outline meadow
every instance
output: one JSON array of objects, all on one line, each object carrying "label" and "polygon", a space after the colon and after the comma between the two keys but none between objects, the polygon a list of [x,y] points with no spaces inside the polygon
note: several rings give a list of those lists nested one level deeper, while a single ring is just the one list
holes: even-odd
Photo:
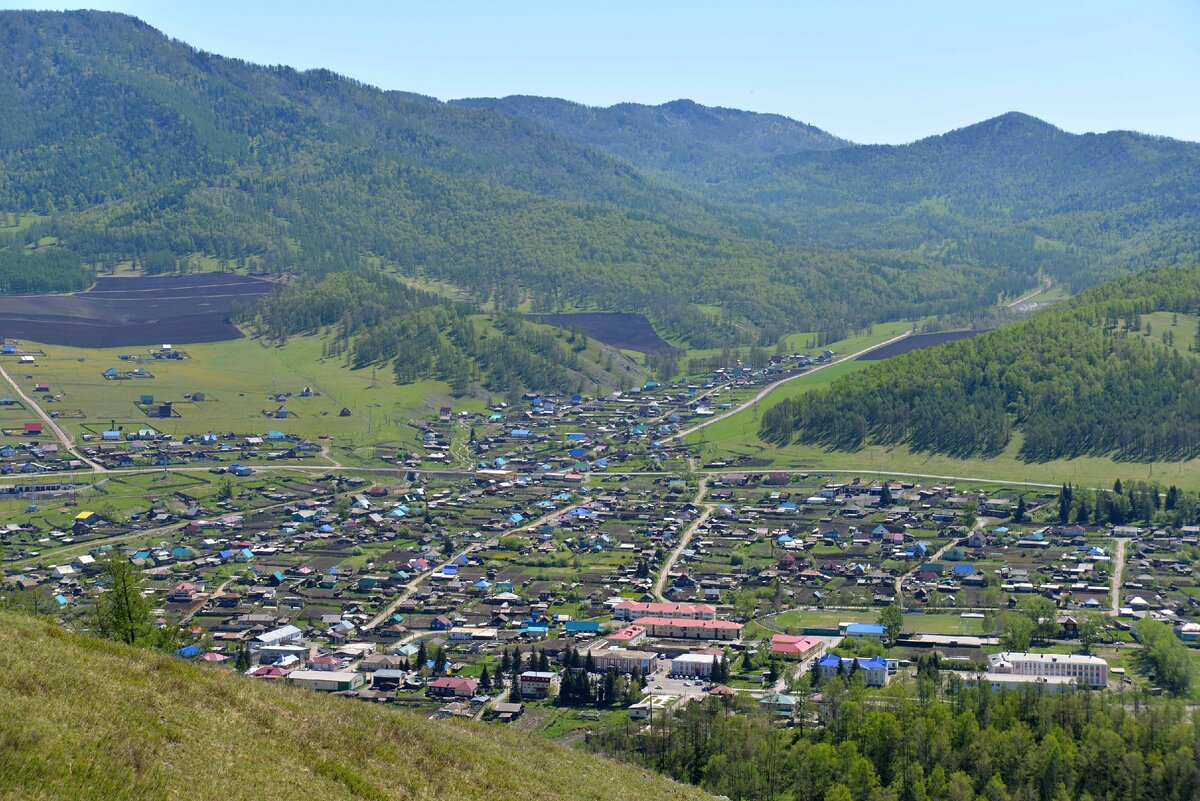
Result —
[{"label": "meadow", "polygon": [[[482,412],[486,402],[476,398],[453,399],[445,382],[428,380],[397,386],[388,370],[348,370],[340,359],[322,358],[323,339],[303,336],[280,346],[264,346],[259,340],[247,339],[180,346],[189,358],[175,360],[153,359],[146,347],[84,348],[26,343],[25,348],[45,350],[35,365],[17,365],[15,357],[5,358],[5,368],[27,393],[38,383],[47,383],[57,400],[42,403],[47,412],[60,412],[59,422],[79,441],[84,434],[94,436],[113,425],[129,429],[150,428],[178,437],[207,431],[261,434],[271,429],[308,439],[330,437],[332,456],[354,462],[370,456],[357,450],[377,445],[412,449],[420,439],[410,420],[437,415],[442,405]],[[156,404],[171,400],[179,417],[149,418],[137,404],[142,395],[152,395]],[[123,372],[141,367],[155,377],[108,381],[102,374],[111,367]],[[285,419],[272,417],[281,404],[289,413]],[[186,401],[184,396],[203,392],[203,401]],[[141,358],[139,362],[119,358],[123,355]],[[312,396],[300,397],[306,387]]]}]

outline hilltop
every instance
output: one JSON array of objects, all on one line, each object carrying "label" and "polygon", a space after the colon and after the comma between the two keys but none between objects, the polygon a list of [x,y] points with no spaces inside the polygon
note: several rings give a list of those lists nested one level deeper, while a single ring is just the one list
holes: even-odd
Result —
[{"label": "hilltop", "polygon": [[491,727],[484,731],[472,725],[427,720],[416,715],[202,669],[175,658],[64,632],[54,624],[0,611],[0,721],[0,797],[81,801],[183,797],[246,799],[440,799],[470,801],[509,798],[596,801],[663,798],[702,799],[710,796],[644,771],[556,746],[537,737]]}]

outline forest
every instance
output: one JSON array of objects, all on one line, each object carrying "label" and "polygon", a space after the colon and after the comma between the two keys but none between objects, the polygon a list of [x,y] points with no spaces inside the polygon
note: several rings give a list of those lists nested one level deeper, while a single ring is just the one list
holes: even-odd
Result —
[{"label": "forest", "polygon": [[81,291],[90,286],[94,279],[94,272],[85,266],[76,254],[57,248],[49,248],[28,252],[22,248],[0,247],[0,294],[31,294]]},{"label": "forest", "polygon": [[870,694],[852,676],[822,681],[818,695],[803,694],[802,717],[824,725],[778,728],[765,713],[748,708],[753,702],[710,699],[689,705],[676,716],[661,715],[648,730],[635,723],[591,737],[589,748],[651,768],[735,801],[978,801],[1112,801],[1151,798],[1163,801],[1183,801],[1200,795],[1200,768],[1195,757],[1200,744],[1200,728],[1181,702],[1082,691],[1048,696],[1035,689],[995,693],[929,667],[922,669],[917,688],[899,683]]},{"label": "forest", "polygon": [[586,347],[587,338],[575,333],[552,333],[553,329],[528,323],[513,312],[482,316],[474,307],[407,287],[395,279],[375,271],[333,272],[320,278],[312,277],[285,285],[259,303],[246,305],[238,311],[238,318],[267,342],[284,343],[290,336],[327,333],[323,358],[341,358],[347,367],[356,369],[381,365],[390,369],[395,381],[401,384],[427,378],[445,380],[456,397],[469,393],[474,381],[490,392],[513,397],[527,390],[579,391],[596,378],[585,371],[577,354]]},{"label": "forest", "polygon": [[827,388],[783,401],[764,413],[759,433],[764,440],[782,446],[794,440],[838,450],[855,450],[869,444],[906,446],[917,452],[942,453],[961,458],[996,456],[1020,433],[1020,458],[1032,462],[1083,456],[1108,456],[1127,461],[1184,460],[1200,456],[1200,342],[1178,342],[1170,346],[1149,337],[1141,316],[1154,312],[1200,315],[1200,267],[1141,272],[1089,291],[1020,322],[971,338],[895,357],[840,379]]}]

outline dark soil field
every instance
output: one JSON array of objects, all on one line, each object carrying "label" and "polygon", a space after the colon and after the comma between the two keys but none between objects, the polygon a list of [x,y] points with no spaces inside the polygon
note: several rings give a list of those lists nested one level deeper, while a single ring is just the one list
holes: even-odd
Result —
[{"label": "dark soil field", "polygon": [[973,337],[984,332],[980,330],[967,330],[919,334],[913,335],[884,347],[872,351],[859,357],[858,360],[880,360],[952,341]]},{"label": "dark soil field", "polygon": [[647,318],[643,314],[603,312],[567,313],[529,315],[535,321],[582,331],[590,337],[609,346],[646,353],[657,353],[672,350],[672,346],[658,335]]},{"label": "dark soil field", "polygon": [[236,274],[208,273],[181,276],[131,278],[101,278],[87,291],[76,294],[0,296],[0,337],[79,347],[100,347],[209,342],[240,338],[242,334],[228,319],[234,304],[268,293],[275,287],[269,282]]}]

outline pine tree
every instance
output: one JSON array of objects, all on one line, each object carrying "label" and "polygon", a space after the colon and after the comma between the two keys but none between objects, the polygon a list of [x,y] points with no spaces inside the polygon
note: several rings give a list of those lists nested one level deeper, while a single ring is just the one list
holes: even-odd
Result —
[{"label": "pine tree", "polygon": [[423,673],[428,663],[428,656],[427,647],[425,641],[421,640],[418,644],[418,649],[416,653],[416,668],[418,672]]},{"label": "pine tree", "polygon": [[1013,521],[1017,523],[1025,522],[1027,513],[1027,509],[1024,495],[1023,494],[1018,497],[1017,506],[1013,516]]},{"label": "pine tree", "polygon": [[486,693],[491,691],[492,687],[492,681],[487,666],[485,665],[482,670],[479,681],[479,687]]}]

